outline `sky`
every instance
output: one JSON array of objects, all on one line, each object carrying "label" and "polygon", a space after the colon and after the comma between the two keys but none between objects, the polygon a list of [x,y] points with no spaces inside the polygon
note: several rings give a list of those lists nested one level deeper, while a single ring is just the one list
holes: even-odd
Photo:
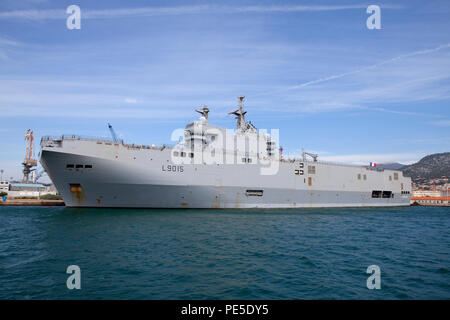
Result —
[{"label": "sky", "polygon": [[[246,95],[244,106],[248,119],[259,129],[279,129],[280,143],[287,155],[300,154],[302,149],[319,153],[319,159],[352,163],[389,162],[414,163],[429,154],[450,151],[450,1],[351,1],[347,0],[283,1],[268,0],[212,1],[100,1],[1,0],[0,5],[0,169],[4,170],[3,178],[21,179],[21,163],[25,155],[24,136],[28,127],[35,131],[35,147],[38,154],[40,137],[47,135],[74,134],[109,137],[107,123],[111,123],[119,136],[127,142],[141,144],[170,144],[171,132],[199,118],[194,109],[206,104],[210,109],[209,119],[212,124],[234,129],[236,119],[226,113],[235,109],[238,95]],[[74,4],[81,8],[81,29],[68,29],[66,8]],[[366,20],[371,16],[365,11],[370,4],[381,7],[381,29],[367,29]]]}]

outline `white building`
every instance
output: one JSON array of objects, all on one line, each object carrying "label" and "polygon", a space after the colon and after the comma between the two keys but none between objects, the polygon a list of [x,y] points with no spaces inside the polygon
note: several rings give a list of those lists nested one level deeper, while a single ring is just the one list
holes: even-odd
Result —
[{"label": "white building", "polygon": [[417,190],[412,192],[414,198],[415,197],[440,197],[441,195],[441,191],[422,190]]},{"label": "white building", "polygon": [[19,183],[3,181],[0,184],[0,192],[6,192],[8,197],[8,198],[31,197],[39,197],[47,194],[51,194],[56,195],[57,191],[54,186],[46,186],[42,184],[33,184]]}]

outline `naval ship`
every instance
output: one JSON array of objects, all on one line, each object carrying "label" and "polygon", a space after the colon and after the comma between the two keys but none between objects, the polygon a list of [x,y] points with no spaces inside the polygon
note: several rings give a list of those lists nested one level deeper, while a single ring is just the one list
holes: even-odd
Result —
[{"label": "naval ship", "polygon": [[386,170],[371,166],[363,166],[319,161],[317,154],[303,152],[298,158],[284,158],[278,144],[276,131],[258,130],[252,123],[245,120],[246,113],[243,109],[244,96],[239,96],[238,108],[230,113],[236,117],[237,123],[236,129],[231,130],[209,124],[209,108],[205,106],[196,112],[200,113],[199,119],[178,130],[179,141],[172,146],[138,145],[126,143],[122,140],[90,138],[76,135],[64,135],[60,137],[43,137],[41,141],[40,161],[68,207],[174,208],[277,208],[409,206],[411,195],[411,178],[404,177],[402,171]]}]

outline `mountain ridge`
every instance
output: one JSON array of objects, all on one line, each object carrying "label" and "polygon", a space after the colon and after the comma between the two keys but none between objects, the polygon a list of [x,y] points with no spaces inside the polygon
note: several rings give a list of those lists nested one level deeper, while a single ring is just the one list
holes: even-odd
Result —
[{"label": "mountain ridge", "polygon": [[404,174],[409,176],[413,178],[420,178],[433,179],[442,178],[442,176],[450,176],[450,151],[445,153],[441,153],[433,154],[426,156],[420,160],[416,164],[407,165],[401,168]]}]

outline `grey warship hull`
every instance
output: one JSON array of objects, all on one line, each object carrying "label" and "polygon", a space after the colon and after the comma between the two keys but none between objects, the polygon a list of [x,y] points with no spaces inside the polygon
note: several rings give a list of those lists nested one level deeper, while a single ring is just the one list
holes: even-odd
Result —
[{"label": "grey warship hull", "polygon": [[[251,208],[350,207],[405,206],[410,205],[410,195],[411,181],[400,172],[366,167],[299,160],[291,161],[276,160],[279,166],[278,172],[273,175],[260,175],[259,164],[219,164],[215,165],[195,164],[173,165],[170,149],[131,146],[119,143],[71,137],[58,139],[50,138],[42,139],[40,160],[68,207],[174,208]],[[298,174],[300,168],[306,168],[314,166],[314,172],[302,171],[303,175]]]}]

